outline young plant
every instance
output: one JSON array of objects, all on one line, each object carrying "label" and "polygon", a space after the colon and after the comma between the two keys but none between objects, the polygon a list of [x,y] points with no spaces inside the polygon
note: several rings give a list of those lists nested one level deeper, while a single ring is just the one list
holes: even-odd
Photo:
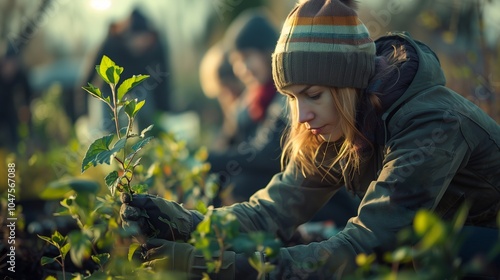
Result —
[{"label": "young plant", "polygon": [[51,237],[38,235],[38,237],[44,240],[58,249],[59,255],[55,257],[49,257],[43,256],[41,260],[41,266],[56,262],[60,265],[62,269],[63,279],[65,279],[65,258],[71,247],[71,243],[68,243],[67,237],[63,236],[56,230]]},{"label": "young plant", "polygon": [[[104,55],[100,64],[96,66],[96,71],[104,81],[109,85],[111,92],[111,96],[105,96],[100,89],[89,83],[87,87],[81,87],[93,97],[103,102],[109,107],[112,112],[115,125],[116,133],[105,136],[96,140],[90,145],[82,162],[82,173],[90,167],[103,163],[110,164],[112,159],[119,163],[119,170],[114,170],[105,177],[105,182],[112,194],[117,190],[131,195],[135,192],[141,192],[145,186],[131,184],[134,174],[134,169],[140,164],[141,158],[136,159],[136,155],[145,145],[149,143],[152,137],[145,137],[145,133],[151,129],[152,125],[145,129],[139,134],[134,134],[132,130],[135,118],[137,114],[145,104],[145,100],[139,101],[137,99],[127,100],[125,97],[128,92],[149,77],[149,75],[143,75],[133,76],[125,80],[120,85],[119,83],[123,68],[117,65],[108,57]],[[120,127],[119,117],[122,110],[125,112],[129,123],[124,127]],[[126,143],[133,138],[140,138],[129,150]],[[122,156],[118,156],[121,152]]]},{"label": "young plant", "polygon": [[[96,71],[109,86],[112,94],[105,96],[100,89],[89,83],[84,89],[92,96],[104,102],[111,110],[116,128],[116,132],[95,140],[89,147],[83,159],[81,169],[82,173],[92,166],[104,163],[111,164],[112,159],[118,163],[118,169],[111,172],[105,177],[105,182],[112,195],[102,198],[97,196],[99,186],[95,182],[76,179],[49,184],[48,192],[58,191],[71,194],[63,199],[60,204],[66,209],[55,215],[62,216],[71,216],[75,221],[79,229],[73,230],[65,237],[56,231],[51,237],[40,236],[40,238],[57,247],[60,253],[57,257],[52,258],[44,256],[41,261],[42,266],[56,261],[62,266],[63,276],[66,269],[63,261],[69,252],[73,264],[80,268],[85,268],[84,262],[91,260],[98,265],[100,271],[104,271],[104,264],[108,262],[111,256],[107,251],[115,239],[113,235],[121,235],[120,229],[116,220],[119,206],[116,200],[115,190],[130,194],[137,192],[143,192],[146,187],[140,184],[132,185],[135,168],[140,164],[141,158],[136,159],[137,154],[145,145],[149,143],[152,137],[145,137],[145,133],[153,127],[151,125],[139,134],[134,134],[132,130],[135,118],[146,101],[126,100],[126,94],[150,76],[140,75],[129,78],[120,83],[120,78],[123,68],[117,65],[108,56],[103,56],[100,65],[96,65]],[[120,127],[120,115],[124,112],[129,120],[126,126]],[[130,143],[132,139],[136,141]]]},{"label": "young plant", "polygon": [[55,257],[42,257],[41,262],[42,266],[55,262],[59,263],[64,273],[72,268],[64,265],[65,258],[68,253],[74,269],[81,271],[90,271],[94,269],[91,259],[103,272],[104,268],[104,264],[109,260],[110,256],[108,252],[113,246],[116,241],[116,236],[120,236],[120,229],[115,218],[119,210],[119,206],[115,199],[108,194],[104,199],[97,196],[99,186],[96,182],[76,179],[50,183],[47,187],[47,193],[64,193],[66,197],[59,202],[62,207],[62,211],[53,214],[56,216],[70,216],[74,221],[77,228],[69,231],[66,235],[62,235],[59,231],[55,231],[51,237],[38,236],[43,240],[53,245],[59,250],[60,254]]},{"label": "young plant", "polygon": [[[262,260],[254,254],[260,252],[271,258],[275,257],[282,244],[278,241],[269,233],[259,231],[246,234],[239,232],[239,222],[234,214],[221,210],[217,211],[213,211],[213,207],[205,208],[203,204],[198,204],[198,210],[205,215],[204,220],[198,224],[196,229],[191,236],[191,241],[197,249],[202,252],[207,263],[208,273],[218,273],[221,268],[224,250],[232,249],[235,251],[246,255],[250,264],[258,273],[257,279],[265,279],[265,275],[274,269],[274,265]],[[208,275],[205,275],[205,279],[209,279]],[[213,256],[220,256],[214,259]]]}]

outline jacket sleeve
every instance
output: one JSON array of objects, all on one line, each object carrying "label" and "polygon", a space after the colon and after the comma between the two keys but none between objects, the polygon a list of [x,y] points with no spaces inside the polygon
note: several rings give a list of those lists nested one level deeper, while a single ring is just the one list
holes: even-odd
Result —
[{"label": "jacket sleeve", "polygon": [[271,272],[271,279],[284,279],[293,275],[298,279],[334,278],[339,275],[353,271],[355,267],[355,256],[360,253],[371,253],[379,249],[384,251],[395,249],[397,241],[396,234],[402,229],[411,225],[417,209],[433,209],[450,183],[455,173],[462,165],[469,152],[468,146],[461,132],[460,118],[443,111],[414,112],[402,110],[397,116],[399,121],[395,121],[390,128],[394,132],[387,143],[382,168],[377,179],[371,182],[359,207],[357,217],[352,218],[340,233],[323,242],[280,249],[279,268]]},{"label": "jacket sleeve", "polygon": [[296,228],[313,217],[329,200],[340,188],[344,184],[339,180],[335,185],[320,176],[309,176],[306,178],[297,172],[294,164],[289,164],[284,171],[274,176],[266,187],[258,191],[250,198],[248,202],[238,203],[231,206],[219,208],[220,209],[228,210],[235,214],[240,222],[240,227],[242,232],[260,231],[265,231],[274,233],[283,240],[287,240],[291,238]]}]

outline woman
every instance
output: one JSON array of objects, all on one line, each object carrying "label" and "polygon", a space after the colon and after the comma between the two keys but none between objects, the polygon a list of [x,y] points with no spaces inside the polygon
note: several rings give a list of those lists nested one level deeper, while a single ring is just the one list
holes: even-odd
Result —
[{"label": "woman", "polygon": [[[464,225],[472,228],[476,238],[484,242],[489,236],[494,243],[498,235],[496,220],[500,205],[500,126],[472,103],[444,86],[445,79],[437,57],[426,45],[414,40],[407,33],[393,33],[372,42],[365,27],[358,18],[351,1],[310,0],[300,3],[287,17],[273,56],[273,77],[278,90],[289,98],[290,125],[285,137],[283,156],[284,171],[276,175],[266,187],[251,197],[249,202],[237,204],[224,208],[236,215],[244,232],[264,230],[286,239],[297,226],[309,220],[343,184],[362,199],[357,216],[352,218],[341,232],[325,241],[280,249],[277,262],[278,268],[269,273],[270,280],[294,277],[301,279],[330,278],[355,270],[354,260],[357,254],[393,250],[397,243],[396,235],[401,229],[411,226],[416,212],[421,209],[431,210],[446,220],[454,216],[465,201],[471,207]],[[131,204],[124,204],[123,210],[142,208],[155,217],[168,215],[172,223],[179,226],[172,236],[164,225],[159,237],[170,239],[187,238],[194,225],[203,217],[199,213],[184,210],[174,203],[146,196],[136,196]],[[152,250],[148,257],[155,257],[154,252],[173,254],[183,250],[186,262],[195,255],[194,250],[176,249],[178,243],[163,241],[158,251]],[[250,274],[237,254],[226,272],[237,277]],[[132,221],[122,214],[126,224]]]}]

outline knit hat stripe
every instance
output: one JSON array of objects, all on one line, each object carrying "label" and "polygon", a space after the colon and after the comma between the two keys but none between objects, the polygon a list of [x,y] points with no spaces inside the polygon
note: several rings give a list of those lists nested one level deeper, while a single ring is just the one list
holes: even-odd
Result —
[{"label": "knit hat stripe", "polygon": [[363,33],[359,34],[352,34],[330,33],[316,33],[312,32],[310,33],[293,33],[290,37],[289,35],[289,40],[291,41],[295,39],[300,40],[305,39],[309,39],[309,41],[313,42],[318,39],[320,40],[323,39],[345,39],[355,41],[353,42],[360,40],[365,40],[369,38],[370,37]]},{"label": "knit hat stripe", "polygon": [[328,37],[332,36],[340,38],[370,38],[368,31],[364,25],[360,24],[356,26],[343,26],[333,27],[330,25],[319,25],[295,26],[291,27],[287,26],[282,30],[282,35],[287,37],[291,33],[293,37],[302,37],[306,34],[314,38],[316,33],[321,37]]},{"label": "knit hat stripe", "polygon": [[373,47],[373,42],[368,39],[362,41],[358,40],[336,39],[317,39],[313,42],[308,39],[297,39],[286,42],[288,43],[281,43],[277,44],[275,52],[290,52],[299,51],[322,52],[330,52],[334,49],[339,52],[357,52],[364,51],[368,53],[372,53]]},{"label": "knit hat stripe", "polygon": [[322,25],[345,26],[353,26],[357,25],[361,23],[359,19],[355,16],[350,16],[342,17],[338,16],[334,17],[330,16],[320,16],[316,17],[301,17],[295,18],[293,22],[288,22],[294,25]]}]

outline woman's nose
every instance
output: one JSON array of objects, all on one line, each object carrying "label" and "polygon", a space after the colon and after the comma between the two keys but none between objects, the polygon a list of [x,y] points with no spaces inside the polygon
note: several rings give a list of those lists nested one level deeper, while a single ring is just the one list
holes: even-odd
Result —
[{"label": "woman's nose", "polygon": [[298,117],[298,122],[301,123],[305,123],[310,121],[314,118],[314,114],[307,105],[303,102],[298,101],[297,103]]}]

